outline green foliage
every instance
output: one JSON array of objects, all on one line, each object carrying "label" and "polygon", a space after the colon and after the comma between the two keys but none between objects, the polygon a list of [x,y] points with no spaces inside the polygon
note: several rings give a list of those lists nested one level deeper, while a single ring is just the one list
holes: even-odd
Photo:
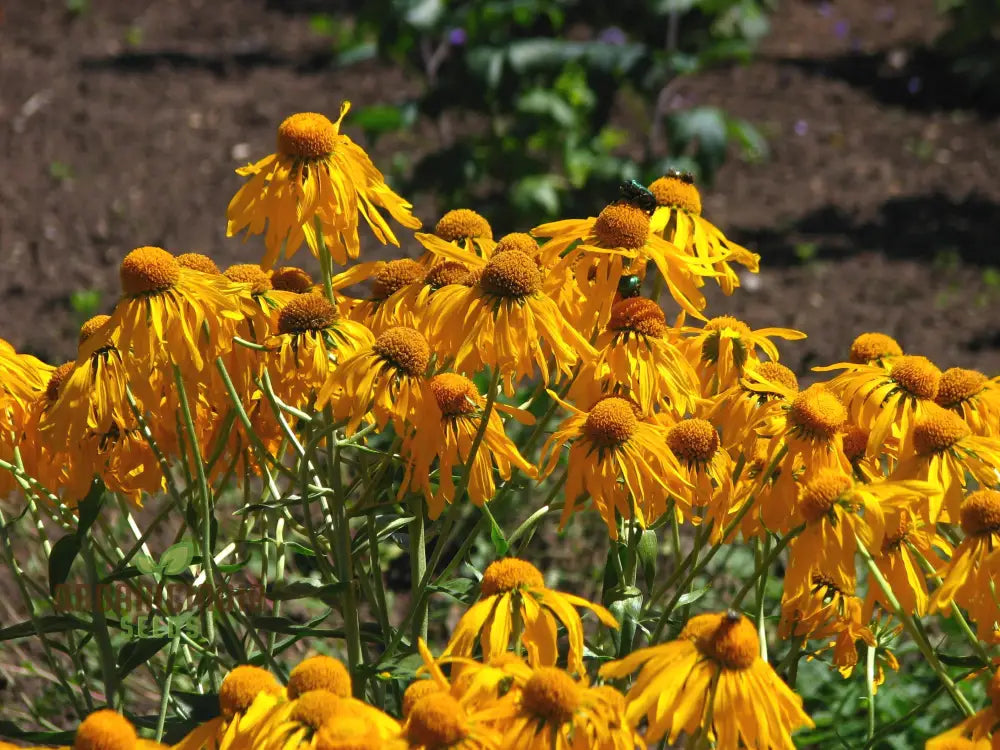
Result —
[{"label": "green foliage", "polygon": [[937,0],[938,11],[948,16],[949,26],[937,41],[939,48],[953,60],[952,69],[964,78],[972,91],[995,91],[1000,82],[1000,4],[994,0]]},{"label": "green foliage", "polygon": [[747,60],[767,27],[767,0],[660,0],[651,3],[628,1],[611,9],[581,0],[495,0],[446,4],[440,0],[373,0],[349,21],[321,14],[311,20],[312,30],[331,37],[338,64],[347,64],[378,54],[421,75],[425,87],[416,98],[359,110],[351,119],[372,139],[409,128],[422,117],[436,122],[446,146],[417,157],[401,187],[405,193],[433,192],[446,207],[469,206],[487,213],[500,224],[528,223],[561,215],[584,215],[606,202],[621,180],[637,178],[649,182],[673,167],[692,171],[709,183],[732,146],[750,161],[766,157],[767,143],[753,126],[714,107],[688,106],[674,94],[677,79],[719,64]]}]

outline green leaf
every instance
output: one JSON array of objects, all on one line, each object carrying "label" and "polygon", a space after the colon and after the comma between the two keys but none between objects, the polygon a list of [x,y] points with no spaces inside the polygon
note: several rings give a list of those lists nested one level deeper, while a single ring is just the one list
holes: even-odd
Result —
[{"label": "green leaf", "polygon": [[637,546],[637,557],[642,570],[643,576],[647,586],[651,589],[655,580],[656,566],[659,548],[655,530],[647,529],[642,534]]},{"label": "green leaf", "polygon": [[941,662],[949,666],[972,668],[981,668],[986,666],[978,656],[972,655],[962,656],[952,655],[941,652],[938,656]]},{"label": "green leaf", "polygon": [[166,637],[144,637],[127,642],[120,650],[118,656],[118,667],[117,672],[119,680],[123,679],[134,670],[149,660],[165,646],[171,640]]},{"label": "green leaf", "polygon": [[165,575],[178,575],[187,569],[190,565],[194,557],[194,544],[189,540],[173,545],[165,550],[160,559],[159,567]]},{"label": "green leaf", "polygon": [[133,559],[134,568],[144,575],[152,575],[157,568],[157,564],[150,556],[139,553]]},{"label": "green leaf", "polygon": [[769,151],[767,141],[757,128],[747,121],[739,118],[731,118],[727,119],[727,134],[740,145],[746,160],[750,162],[758,162],[768,157]]},{"label": "green leaf", "polygon": [[78,507],[79,518],[77,532],[78,536],[82,539],[97,518],[104,500],[105,488],[103,481],[99,478],[95,477],[86,496],[79,502]]},{"label": "green leaf", "polygon": [[8,720],[0,720],[0,737],[24,740],[42,745],[59,746],[72,745],[76,730],[43,732],[23,730],[14,723]]},{"label": "green leaf", "polygon": [[80,550],[80,538],[75,532],[61,537],[53,546],[49,557],[48,566],[49,587],[50,593],[55,598],[57,586],[66,582],[73,563]]},{"label": "green leaf", "polygon": [[509,545],[503,533],[489,509],[484,504],[481,509],[487,517],[490,523],[490,538],[498,558],[506,555],[509,549]]},{"label": "green leaf", "polygon": [[412,103],[398,106],[388,105],[375,105],[359,109],[356,113],[352,113],[351,122],[369,133],[380,134],[399,130],[411,125],[415,119],[416,111]]},{"label": "green leaf", "polygon": [[309,598],[314,598],[328,603],[339,604],[338,598],[345,588],[345,584],[341,582],[324,584],[311,580],[300,580],[296,581],[282,582],[275,583],[269,586],[266,594],[267,598],[273,601],[285,601]]},{"label": "green leaf", "polygon": [[677,602],[676,607],[683,607],[696,601],[705,595],[711,588],[711,585],[688,592],[679,597]]},{"label": "green leaf", "polygon": [[36,618],[35,622],[28,620],[0,629],[0,642],[13,639],[33,636],[39,633],[56,633],[77,630],[90,630],[91,625],[87,622],[69,614],[47,615]]}]

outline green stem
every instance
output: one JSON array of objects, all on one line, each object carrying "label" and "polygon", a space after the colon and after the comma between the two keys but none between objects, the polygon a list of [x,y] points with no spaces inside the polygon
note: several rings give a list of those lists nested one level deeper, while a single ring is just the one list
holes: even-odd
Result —
[{"label": "green stem", "polygon": [[875,700],[875,668],[876,646],[870,645],[866,645],[866,678],[867,700],[867,719],[868,719],[866,739],[870,742],[874,736],[876,729]]},{"label": "green stem", "polygon": [[118,688],[117,668],[107,623],[104,613],[102,597],[93,550],[89,535],[84,538],[81,551],[86,565],[88,584],[91,590],[91,606],[93,634],[98,647],[106,701],[111,708],[120,709],[120,699]]},{"label": "green stem", "polygon": [[[411,512],[414,518],[410,523],[409,535],[411,582],[411,589],[413,593],[413,604],[417,607],[418,601],[417,593],[419,584],[426,572],[426,548],[423,500],[421,496],[413,495],[411,502]],[[419,608],[414,617],[414,639],[423,638],[426,642],[428,634],[428,610],[426,599],[419,603]]]},{"label": "green stem", "polygon": [[159,743],[162,739],[166,717],[167,710],[171,695],[171,689],[175,660],[180,638],[175,634],[171,641],[168,653],[163,685],[161,687],[161,692],[159,709],[156,728],[155,739]]}]

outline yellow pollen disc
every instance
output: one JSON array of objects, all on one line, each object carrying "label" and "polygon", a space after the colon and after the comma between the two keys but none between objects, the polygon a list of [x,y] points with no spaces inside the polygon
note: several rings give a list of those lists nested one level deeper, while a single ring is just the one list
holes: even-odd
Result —
[{"label": "yellow pollen disc", "polygon": [[434,265],[427,274],[424,280],[425,285],[428,285],[436,289],[445,286],[455,284],[466,284],[469,277],[469,268],[462,263],[457,261],[442,261]]},{"label": "yellow pollen disc", "polygon": [[469,209],[460,208],[446,212],[435,226],[434,235],[449,242],[454,242],[469,238],[493,239],[492,229],[488,221],[478,213]]},{"label": "yellow pollen disc", "polygon": [[755,371],[763,378],[772,383],[776,383],[794,391],[798,391],[798,382],[797,377],[791,369],[777,362],[765,361],[756,366]]},{"label": "yellow pollen disc", "polygon": [[748,356],[746,338],[750,336],[752,332],[747,324],[731,316],[721,316],[709,320],[704,327],[706,334],[702,344],[701,356],[704,361],[714,363],[718,361],[720,348],[720,341],[724,332],[728,337],[733,339],[733,356],[737,366],[742,367]]},{"label": "yellow pollen disc", "polygon": [[110,318],[110,316],[101,314],[91,318],[82,325],[79,334],[78,343],[82,344],[101,328]]},{"label": "yellow pollen disc", "polygon": [[539,248],[538,241],[528,233],[518,232],[514,232],[506,235],[499,240],[493,251],[493,255],[501,254],[513,250],[517,250],[533,258],[538,252]]},{"label": "yellow pollen disc", "polygon": [[312,289],[314,283],[312,278],[307,272],[300,268],[291,266],[285,266],[274,270],[271,275],[271,281],[272,287],[276,290],[286,291],[301,294],[308,292]]},{"label": "yellow pollen disc", "polygon": [[700,193],[695,185],[673,176],[664,176],[654,181],[648,188],[654,195],[659,206],[669,206],[676,207],[690,214],[701,215],[702,205]]},{"label": "yellow pollen disc", "polygon": [[638,426],[638,419],[632,404],[627,400],[617,397],[609,397],[600,401],[590,410],[583,427],[583,431],[589,440],[600,447],[621,446],[631,438]]},{"label": "yellow pollen disc", "polygon": [[824,589],[827,593],[834,594],[832,593],[848,596],[853,596],[853,590],[842,590],[830,576],[822,573],[814,573],[811,577],[811,581],[814,589]]},{"label": "yellow pollen disc", "polygon": [[947,370],[943,373],[940,380],[936,402],[940,405],[947,408],[954,407],[980,393],[986,385],[988,378],[982,373],[976,370],[965,369],[955,367]]},{"label": "yellow pollen disc", "polygon": [[830,440],[843,426],[847,419],[847,411],[840,399],[821,384],[814,384],[798,394],[792,402],[788,415],[790,422],[811,438],[822,440]]},{"label": "yellow pollen disc", "polygon": [[167,251],[157,247],[145,246],[133,250],[127,254],[120,266],[120,279],[124,295],[131,297],[162,292],[171,288],[179,281],[181,268],[176,259]]},{"label": "yellow pollen disc", "polygon": [[885,334],[878,332],[869,332],[858,335],[853,342],[850,348],[849,358],[852,363],[863,364],[889,357],[902,356],[902,349],[895,339]]},{"label": "yellow pollen disc", "polygon": [[276,693],[280,690],[280,686],[274,677],[264,669],[249,665],[241,665],[236,667],[226,676],[220,688],[219,697],[220,712],[224,718],[230,719],[237,714],[245,713],[259,693]]},{"label": "yellow pollen disc", "polygon": [[411,746],[420,745],[429,748],[443,748],[458,742],[468,736],[469,729],[464,710],[459,702],[448,693],[441,691],[432,692],[415,702],[408,715],[406,734]]},{"label": "yellow pollen disc", "polygon": [[982,489],[967,495],[960,508],[960,520],[963,531],[968,535],[973,536],[986,535],[1000,531],[1000,491],[989,489]]},{"label": "yellow pollen disc", "polygon": [[566,672],[556,667],[540,667],[534,671],[523,687],[521,698],[523,709],[553,724],[562,724],[570,720],[581,704],[584,692],[580,685]]},{"label": "yellow pollen disc", "polygon": [[699,651],[729,670],[744,670],[750,668],[760,656],[758,634],[753,624],[737,612],[731,610],[726,612],[700,615],[691,618],[685,626],[680,637],[686,637],[694,642]]},{"label": "yellow pollen disc", "polygon": [[906,540],[909,534],[914,528],[914,523],[908,511],[904,511],[899,514],[897,528],[891,532],[887,532],[882,545],[882,555],[889,554],[894,551],[899,549],[900,545]]},{"label": "yellow pollen disc", "polygon": [[925,456],[942,452],[950,448],[962,439],[971,434],[971,430],[965,420],[955,413],[940,407],[935,404],[925,404],[923,416],[915,422],[913,429],[913,443],[918,454]]},{"label": "yellow pollen disc", "polygon": [[735,333],[741,338],[749,336],[752,332],[749,326],[744,322],[732,316],[718,316],[707,321],[704,326],[706,330],[718,333],[725,331]]},{"label": "yellow pollen disc", "polygon": [[344,714],[344,707],[342,698],[327,690],[320,689],[303,693],[297,698],[292,706],[289,719],[317,730],[332,719]]},{"label": "yellow pollen disc", "polygon": [[411,376],[420,376],[426,371],[430,358],[430,348],[424,336],[414,329],[401,326],[388,329],[379,336],[373,345],[373,351],[383,359],[388,361],[400,370]]},{"label": "yellow pollen disc", "polygon": [[46,389],[46,397],[49,402],[53,403],[58,399],[62,387],[66,379],[73,370],[75,365],[75,361],[68,361],[59,366],[50,374]]},{"label": "yellow pollen disc", "polygon": [[385,744],[381,738],[368,721],[357,716],[347,715],[341,715],[334,721],[323,725],[316,734],[315,741],[315,750],[380,750]]},{"label": "yellow pollen disc", "polygon": [[236,264],[229,267],[223,274],[232,282],[248,284],[252,295],[258,295],[271,290],[273,286],[271,279],[267,273],[256,264]]},{"label": "yellow pollen disc", "polygon": [[851,463],[859,461],[864,458],[867,452],[867,445],[870,433],[870,430],[851,424],[846,429],[843,438],[844,453]]},{"label": "yellow pollen disc", "polygon": [[708,462],[715,456],[720,444],[718,432],[712,424],[704,419],[692,418],[683,420],[671,428],[667,435],[667,445],[676,456],[685,462],[691,464],[702,464]]},{"label": "yellow pollen disc", "polygon": [[480,287],[489,294],[502,297],[523,298],[535,293],[541,286],[541,273],[533,259],[520,251],[511,250],[500,255],[494,255],[482,270],[479,282]]},{"label": "yellow pollen disc", "polygon": [[277,149],[280,154],[294,158],[311,160],[324,158],[334,151],[339,131],[337,126],[322,114],[308,112],[294,114],[285,119],[278,128]]},{"label": "yellow pollen disc", "polygon": [[404,717],[407,717],[416,703],[423,698],[432,693],[441,692],[441,688],[435,680],[431,679],[418,679],[410,684],[404,692],[402,700],[402,713]]},{"label": "yellow pollen disc", "polygon": [[802,514],[807,522],[813,523],[823,518],[843,495],[850,490],[853,484],[851,478],[836,470],[826,469],[818,472],[814,478],[800,488],[799,503]]},{"label": "yellow pollen disc", "polygon": [[215,262],[209,256],[199,253],[191,252],[181,254],[176,257],[177,262],[181,267],[212,275],[216,275],[221,272]]},{"label": "yellow pollen disc", "polygon": [[384,299],[405,286],[421,281],[425,274],[425,269],[416,260],[406,258],[389,261],[373,274],[372,295],[373,299]]},{"label": "yellow pollen disc", "polygon": [[667,332],[664,312],[653,300],[640,297],[622,299],[611,308],[611,315],[607,328],[614,331],[632,331],[649,337],[662,338]]},{"label": "yellow pollen disc", "polygon": [[76,733],[73,745],[74,750],[133,750],[137,743],[137,734],[133,725],[121,715],[115,711],[108,709],[102,709],[90,714],[79,726]]},{"label": "yellow pollen disc", "polygon": [[929,360],[924,356],[898,356],[893,360],[890,372],[891,379],[910,395],[922,399],[934,399],[937,395],[941,375],[941,371]]},{"label": "yellow pollen disc", "polygon": [[487,597],[505,593],[521,588],[536,589],[545,589],[544,579],[539,570],[529,562],[516,558],[503,558],[490,564],[484,572],[481,584],[481,593],[483,597]]},{"label": "yellow pollen disc", "polygon": [[279,332],[283,334],[298,334],[313,331],[320,331],[329,327],[335,322],[339,315],[335,307],[328,302],[325,298],[315,294],[303,294],[291,300],[279,313],[278,324]]},{"label": "yellow pollen disc", "polygon": [[454,373],[443,373],[433,377],[429,382],[429,386],[443,415],[449,417],[453,417],[471,414],[479,408],[482,398],[473,382],[464,376]]},{"label": "yellow pollen disc", "polygon": [[600,247],[608,249],[622,248],[634,250],[644,247],[649,237],[650,216],[641,209],[624,201],[607,205],[599,214],[594,225],[593,231]]},{"label": "yellow pollen disc", "polygon": [[337,659],[323,655],[317,655],[306,659],[299,663],[290,673],[287,688],[288,697],[294,699],[307,692],[318,690],[324,690],[340,697],[350,697],[352,693],[351,677],[346,667]]}]

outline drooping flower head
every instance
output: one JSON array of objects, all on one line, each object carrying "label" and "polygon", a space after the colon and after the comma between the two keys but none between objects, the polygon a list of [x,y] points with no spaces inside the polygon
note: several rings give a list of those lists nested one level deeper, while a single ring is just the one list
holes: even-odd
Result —
[{"label": "drooping flower head", "polygon": [[951,410],[963,417],[977,435],[996,437],[1000,435],[1000,383],[989,379],[979,371],[955,367],[948,369],[942,374],[935,400],[938,405]]},{"label": "drooping flower head", "polygon": [[445,259],[462,260],[466,257],[471,256],[487,259],[493,254],[496,244],[490,224],[482,215],[470,209],[460,208],[447,211],[436,224],[433,234],[417,233],[416,238],[427,250],[422,262],[427,266],[435,261]]},{"label": "drooping flower head", "polygon": [[860,365],[886,364],[894,357],[902,356],[903,352],[897,341],[884,333],[876,332],[869,332],[858,335],[851,344],[848,362]]},{"label": "drooping flower head", "polygon": [[89,714],[79,726],[74,737],[73,750],[134,750],[138,742],[138,738],[135,728],[130,721],[114,710],[108,709],[102,709]]}]

